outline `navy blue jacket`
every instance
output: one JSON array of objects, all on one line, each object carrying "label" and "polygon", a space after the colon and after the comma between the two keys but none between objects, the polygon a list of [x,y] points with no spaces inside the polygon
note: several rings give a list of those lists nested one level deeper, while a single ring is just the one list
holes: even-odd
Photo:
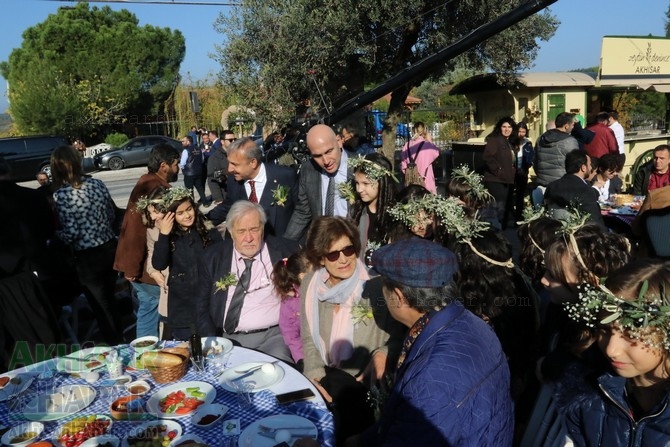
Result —
[{"label": "navy blue jacket", "polygon": [[598,446],[607,447],[666,447],[670,446],[670,411],[667,393],[658,405],[650,414],[635,421],[629,413],[629,405],[626,399],[625,378],[607,374],[598,379],[599,389],[573,396],[571,400],[572,404],[567,408],[566,422],[570,438],[573,440],[575,447],[594,447]]},{"label": "navy blue jacket", "polygon": [[493,331],[484,321],[465,309],[460,303],[453,303],[431,316],[429,322],[412,346],[404,363],[398,371],[395,383],[379,424],[370,429],[361,436],[362,445],[379,446],[424,446],[511,447],[514,427],[513,414],[513,404],[510,393],[510,378],[507,363],[499,342]]}]

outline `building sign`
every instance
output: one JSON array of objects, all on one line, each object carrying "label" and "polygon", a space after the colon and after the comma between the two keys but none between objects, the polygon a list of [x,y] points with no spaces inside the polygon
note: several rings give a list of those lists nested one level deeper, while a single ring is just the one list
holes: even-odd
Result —
[{"label": "building sign", "polygon": [[664,76],[670,76],[670,39],[666,38],[642,37],[617,37],[604,37],[602,41],[601,58],[601,76],[634,76],[638,77],[651,76],[655,77]]}]

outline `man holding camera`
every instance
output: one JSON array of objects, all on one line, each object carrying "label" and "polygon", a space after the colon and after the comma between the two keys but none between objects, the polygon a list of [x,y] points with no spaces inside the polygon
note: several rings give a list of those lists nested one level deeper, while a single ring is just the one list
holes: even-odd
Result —
[{"label": "man holding camera", "polygon": [[212,143],[209,135],[203,133],[203,139],[210,147],[210,155],[207,162],[207,178],[212,200],[214,204],[218,204],[222,202],[226,199],[226,179],[228,172],[228,166],[227,149],[236,139],[234,133],[228,129],[222,132],[221,144],[217,147]]}]

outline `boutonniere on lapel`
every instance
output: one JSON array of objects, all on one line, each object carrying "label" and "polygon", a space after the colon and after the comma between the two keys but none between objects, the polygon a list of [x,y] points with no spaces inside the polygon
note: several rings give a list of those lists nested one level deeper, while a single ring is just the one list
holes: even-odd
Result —
[{"label": "boutonniere on lapel", "polygon": [[355,204],[356,198],[354,189],[350,181],[338,183],[337,187],[340,197],[346,200],[351,205]]},{"label": "boutonniere on lapel", "polygon": [[352,318],[354,326],[362,323],[367,326],[367,320],[371,320],[374,316],[373,312],[371,307],[360,303],[353,306],[351,310]]},{"label": "boutonniere on lapel", "polygon": [[229,286],[235,286],[238,282],[238,278],[234,273],[230,272],[225,276],[221,278],[217,281],[215,283],[216,288],[215,292],[221,291],[225,291]]},{"label": "boutonniere on lapel", "polygon": [[285,206],[285,204],[288,199],[290,191],[290,187],[283,185],[278,185],[272,192],[272,196],[274,200],[273,204],[277,204],[279,206]]}]

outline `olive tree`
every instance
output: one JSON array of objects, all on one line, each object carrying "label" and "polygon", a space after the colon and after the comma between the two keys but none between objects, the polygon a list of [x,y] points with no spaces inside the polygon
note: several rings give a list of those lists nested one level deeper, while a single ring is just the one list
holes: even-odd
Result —
[{"label": "olive tree", "polygon": [[8,61],[0,63],[0,73],[9,83],[10,112],[21,133],[62,133],[69,136],[93,134],[102,129],[132,119],[143,122],[145,117],[162,113],[162,105],[179,82],[179,68],[185,53],[185,41],[181,32],[147,25],[140,27],[137,18],[127,10],[115,12],[108,7],[89,7],[88,3],[80,3],[72,8],[62,8],[41,23],[25,30],[21,46],[13,50]]},{"label": "olive tree", "polygon": [[[413,64],[456,41],[479,26],[490,22],[527,0],[407,0],[400,2],[389,0],[326,0],[318,2],[311,0],[244,0],[231,14],[220,14],[215,24],[226,39],[216,50],[222,68],[221,75],[224,82],[243,92],[249,106],[273,120],[291,118],[296,105],[309,98],[311,109],[322,115],[358,93],[355,86],[379,84]],[[392,93],[384,141],[393,141],[387,134],[393,130],[409,91],[428,77],[438,79],[456,65],[476,70],[490,69],[504,77],[514,71],[530,67],[537,53],[539,40],[546,40],[552,36],[559,22],[546,11],[528,18],[482,43],[458,58],[435,67],[432,73],[415,78]]]}]

